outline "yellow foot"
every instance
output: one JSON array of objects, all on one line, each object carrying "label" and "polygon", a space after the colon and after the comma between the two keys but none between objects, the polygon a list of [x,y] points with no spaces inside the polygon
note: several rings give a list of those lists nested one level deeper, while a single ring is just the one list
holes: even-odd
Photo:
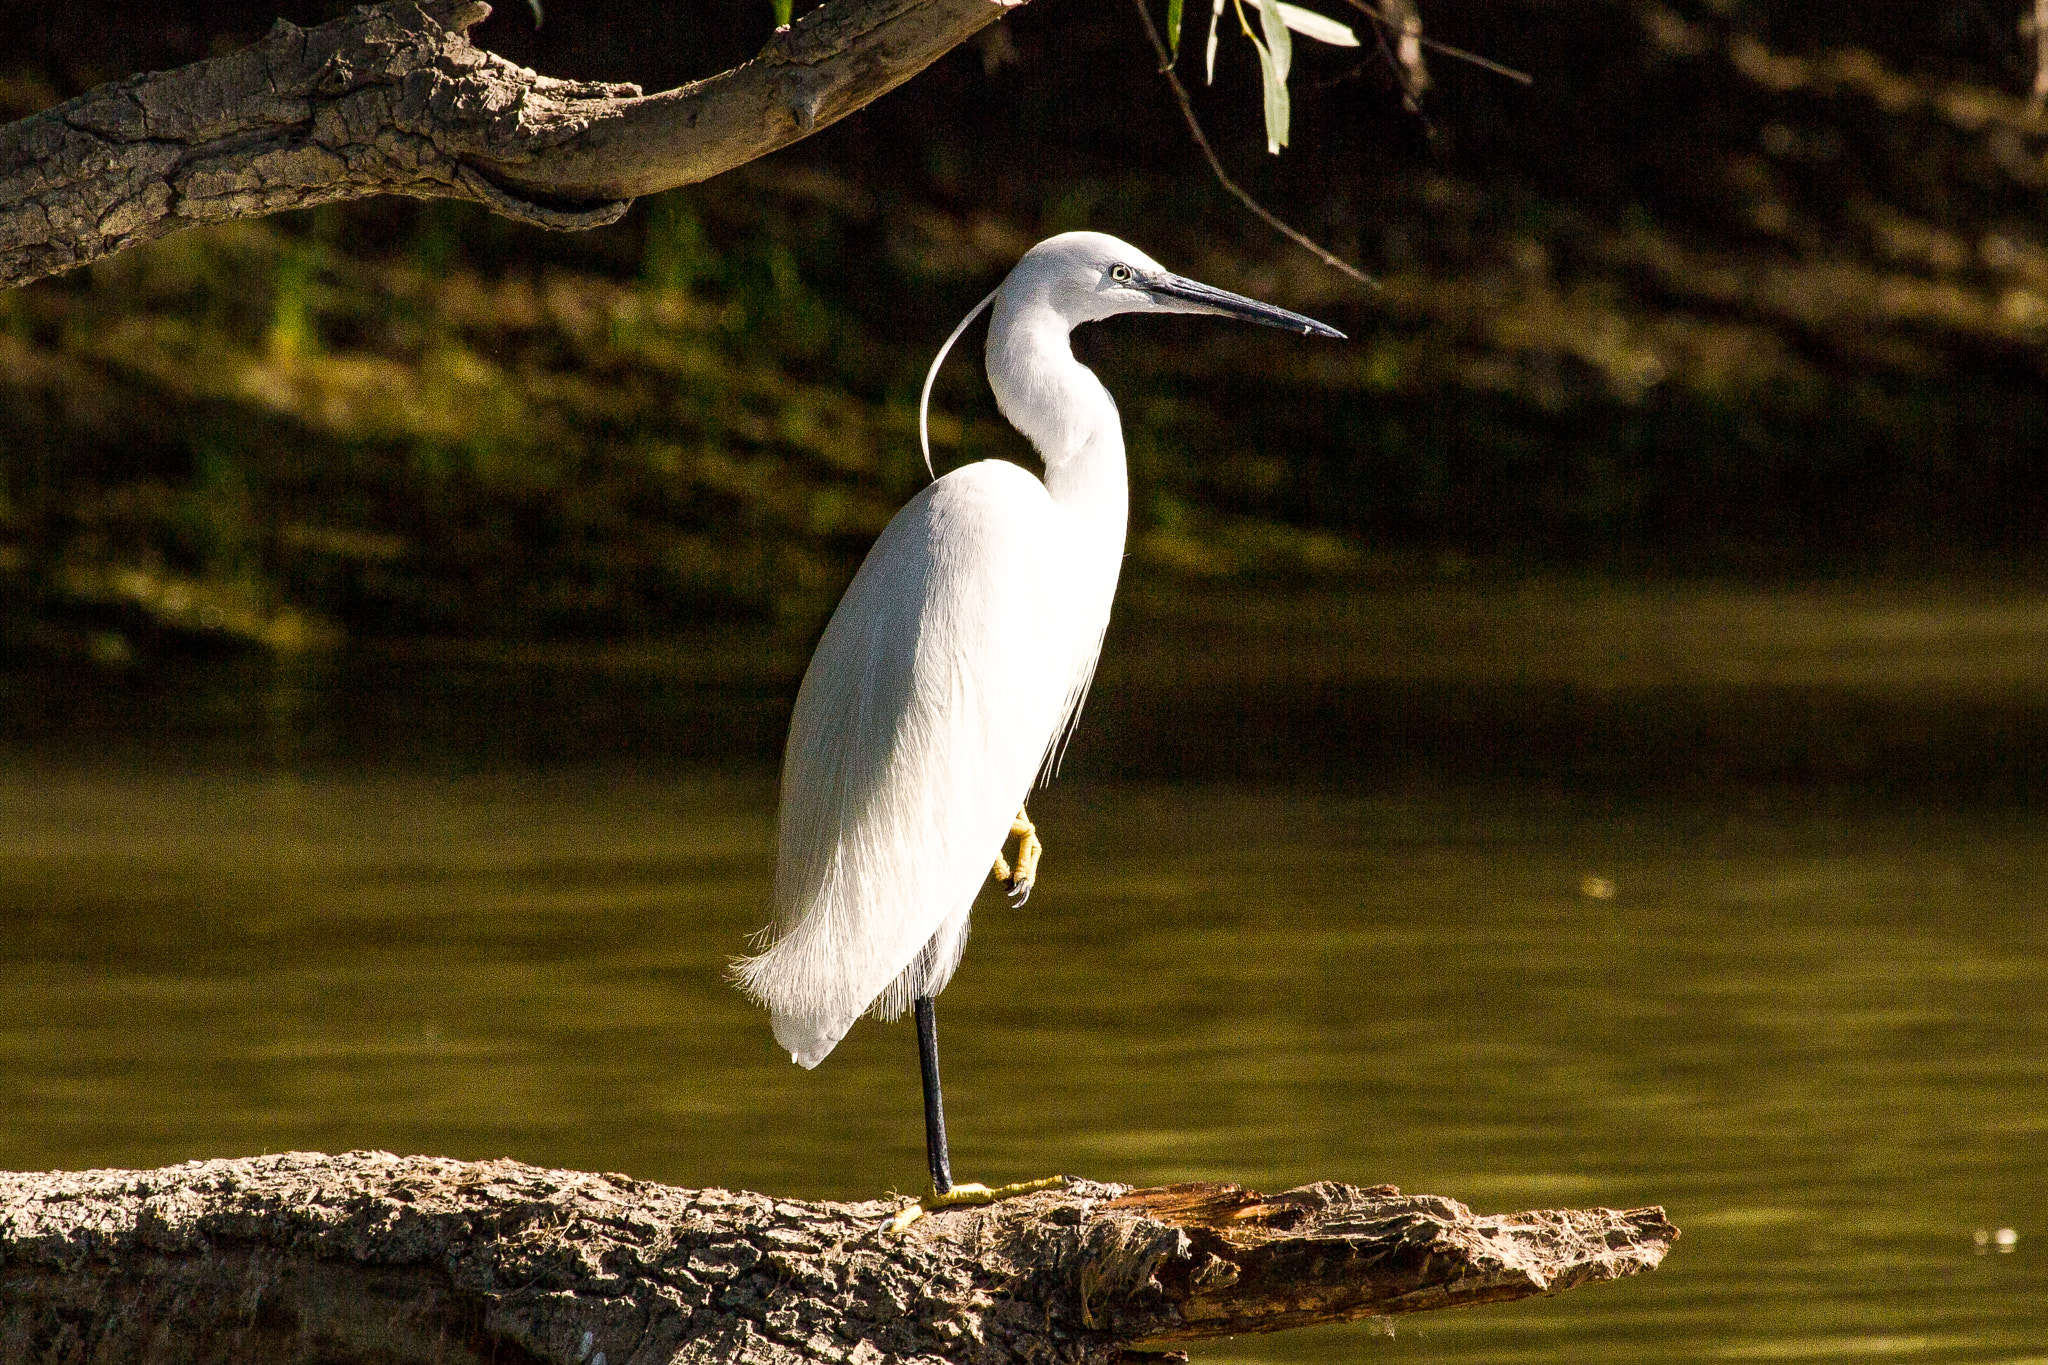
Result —
[{"label": "yellow foot", "polygon": [[1037,867],[1043,852],[1043,846],[1024,809],[1020,808],[1010,830],[1010,836],[1018,839],[1017,863],[1014,872],[999,850],[993,865],[993,875],[1000,882],[1008,884],[1013,904],[1019,906],[1028,902],[1035,880]]},{"label": "yellow foot", "polygon": [[977,1183],[958,1184],[945,1194],[934,1194],[908,1205],[890,1218],[882,1227],[885,1234],[900,1234],[927,1213],[955,1207],[986,1205],[1046,1190],[1064,1187],[1069,1179],[1061,1174],[1040,1179],[1020,1182],[993,1188]]}]

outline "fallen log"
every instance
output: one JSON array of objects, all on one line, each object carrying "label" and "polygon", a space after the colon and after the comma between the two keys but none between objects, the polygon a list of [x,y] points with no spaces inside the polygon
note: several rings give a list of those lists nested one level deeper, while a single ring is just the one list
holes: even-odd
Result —
[{"label": "fallen log", "polygon": [[1476,1217],[1455,1200],[1321,1182],[1269,1197],[1219,1183],[1140,1190],[1083,1180],[999,1204],[935,1211],[895,1234],[882,1227],[905,1202],[815,1203],[520,1165],[358,1152],[212,1160],[157,1170],[0,1174],[0,1358],[8,1361],[377,1362],[556,1362],[594,1365],[726,1361],[755,1365],[902,1360],[987,1365],[1101,1362],[1194,1339],[1521,1298],[1654,1269],[1678,1234],[1659,1209],[1550,1211]]}]

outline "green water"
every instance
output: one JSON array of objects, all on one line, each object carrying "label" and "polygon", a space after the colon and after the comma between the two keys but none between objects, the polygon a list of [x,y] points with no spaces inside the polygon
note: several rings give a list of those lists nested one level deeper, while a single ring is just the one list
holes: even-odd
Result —
[{"label": "green water", "polygon": [[[2044,826],[2012,808],[1881,806],[1753,792],[1701,797],[1590,797],[1451,781],[1376,792],[1280,785],[1144,785],[1081,775],[1033,804],[1049,846],[1040,889],[1023,912],[986,899],[963,971],[939,1004],[957,1172],[992,1182],[1061,1171],[1135,1183],[1226,1178],[1269,1190],[1326,1176],[1454,1196],[1482,1209],[1663,1203],[1685,1235],[1658,1273],[1540,1301],[1403,1320],[1392,1340],[1357,1327],[1210,1344],[1197,1360],[2048,1360],[2048,957],[2040,937]],[[862,1024],[817,1072],[794,1069],[720,972],[762,917],[771,869],[772,782],[758,765],[714,776],[668,761],[571,766],[98,761],[73,746],[0,766],[0,1166],[138,1166],[287,1149],[378,1148],[541,1163],[820,1197],[918,1189],[924,1167],[910,1028]]]}]

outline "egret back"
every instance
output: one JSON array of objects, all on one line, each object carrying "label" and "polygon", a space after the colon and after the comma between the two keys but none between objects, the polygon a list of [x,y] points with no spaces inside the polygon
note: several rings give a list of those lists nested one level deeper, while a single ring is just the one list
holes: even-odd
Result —
[{"label": "egret back", "polygon": [[965,915],[1027,793],[1099,641],[1104,612],[1077,611],[1074,577],[1082,569],[1069,518],[1028,471],[997,460],[955,470],[918,494],[886,528],[840,603],[812,659],[796,702],[783,769],[772,946],[735,967],[740,985],[775,1014],[776,1036],[803,1065],[815,1065],[871,1005],[887,1018],[946,983],[964,943]]}]

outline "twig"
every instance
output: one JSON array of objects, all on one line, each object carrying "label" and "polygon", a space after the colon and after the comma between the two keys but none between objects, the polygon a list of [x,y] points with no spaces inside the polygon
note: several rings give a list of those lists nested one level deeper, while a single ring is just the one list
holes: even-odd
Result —
[{"label": "twig", "polygon": [[1462,61],[1526,86],[1533,86],[1535,79],[1532,75],[1504,65],[1467,50],[1425,37],[1420,39],[1422,46],[1456,60]]},{"label": "twig", "polygon": [[1349,0],[1352,4],[1373,19],[1373,31],[1378,51],[1399,84],[1402,92],[1404,108],[1417,119],[1425,136],[1434,143],[1436,130],[1420,106],[1420,89],[1411,78],[1412,74],[1402,59],[1389,44],[1389,34],[1394,31],[1394,24],[1388,17],[1376,10],[1368,8],[1361,0]]},{"label": "twig", "polygon": [[[1534,76],[1507,66],[1470,51],[1424,36],[1416,35],[1421,46],[1456,60],[1462,61],[1526,86],[1534,85]],[[1392,27],[1391,21],[1367,0],[1347,0],[1348,4],[1372,20],[1377,28],[1384,30]],[[2048,5],[2048,0],[2036,0],[2039,4]]]},{"label": "twig", "polygon": [[[1380,49],[1387,55],[1401,83],[1406,108],[1421,117],[1421,99],[1431,83],[1422,55],[1422,21],[1410,0],[1376,0]],[[1398,47],[1390,52],[1387,41],[1390,35],[1398,38]],[[1425,127],[1433,139],[1435,130],[1429,129],[1425,118]]]},{"label": "twig", "polygon": [[1275,230],[1315,256],[1327,266],[1375,289],[1380,287],[1377,281],[1280,219],[1236,183],[1226,171],[1199,123],[1189,96],[1174,70],[1169,52],[1142,0],[1132,0],[1160,63],[1159,70],[1169,83],[1178,102],[1193,139],[1206,158],[1219,183],[1257,216]]}]

